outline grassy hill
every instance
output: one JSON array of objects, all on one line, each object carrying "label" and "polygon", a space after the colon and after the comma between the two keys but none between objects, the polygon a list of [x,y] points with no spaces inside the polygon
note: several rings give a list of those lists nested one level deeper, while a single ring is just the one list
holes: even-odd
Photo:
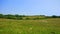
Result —
[{"label": "grassy hill", "polygon": [[7,19],[0,18],[0,34],[60,34],[60,18],[52,18],[39,20],[19,20]]}]

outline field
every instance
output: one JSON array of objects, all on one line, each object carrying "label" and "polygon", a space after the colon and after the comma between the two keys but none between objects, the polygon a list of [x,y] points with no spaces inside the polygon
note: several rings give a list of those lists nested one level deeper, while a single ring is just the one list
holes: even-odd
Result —
[{"label": "field", "polygon": [[4,19],[0,18],[0,34],[60,34],[60,18],[51,18],[38,20],[18,20],[8,19]]}]

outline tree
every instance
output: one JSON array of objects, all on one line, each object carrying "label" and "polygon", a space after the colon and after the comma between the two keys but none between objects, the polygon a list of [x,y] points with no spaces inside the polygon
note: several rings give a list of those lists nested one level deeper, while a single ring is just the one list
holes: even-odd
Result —
[{"label": "tree", "polygon": [[0,14],[0,18],[3,18],[5,16],[2,14]]},{"label": "tree", "polygon": [[55,15],[53,15],[52,18],[57,18],[57,16]]},{"label": "tree", "polygon": [[13,15],[9,14],[7,15],[3,15],[6,17],[4,18],[13,19],[17,18]]},{"label": "tree", "polygon": [[20,15],[16,14],[15,17],[20,17]]}]

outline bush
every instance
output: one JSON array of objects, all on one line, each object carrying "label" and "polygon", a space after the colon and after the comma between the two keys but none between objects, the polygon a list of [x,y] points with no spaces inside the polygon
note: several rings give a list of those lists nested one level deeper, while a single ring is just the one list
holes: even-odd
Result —
[{"label": "bush", "polygon": [[41,18],[36,17],[38,18],[33,18],[33,20],[37,20]]},{"label": "bush", "polygon": [[5,16],[2,14],[0,14],[0,18],[3,18]]},{"label": "bush", "polygon": [[9,19],[13,19],[17,18],[13,15],[7,14],[9,15],[3,15],[6,17],[3,17]]},{"label": "bush", "polygon": [[57,16],[53,15],[52,18],[57,18]]},{"label": "bush", "polygon": [[55,34],[55,32],[51,32],[51,34]]},{"label": "bush", "polygon": [[15,18],[18,20],[22,20],[24,18],[20,17]]},{"label": "bush", "polygon": [[26,18],[26,20],[29,20],[31,18]]}]

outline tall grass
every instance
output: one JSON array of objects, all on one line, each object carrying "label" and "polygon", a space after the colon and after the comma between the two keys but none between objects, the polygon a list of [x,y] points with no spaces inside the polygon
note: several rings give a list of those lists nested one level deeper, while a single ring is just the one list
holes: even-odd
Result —
[{"label": "tall grass", "polygon": [[0,17],[0,34],[60,34],[60,18],[54,18],[48,19],[36,20],[18,20],[6,19],[1,19]]}]

